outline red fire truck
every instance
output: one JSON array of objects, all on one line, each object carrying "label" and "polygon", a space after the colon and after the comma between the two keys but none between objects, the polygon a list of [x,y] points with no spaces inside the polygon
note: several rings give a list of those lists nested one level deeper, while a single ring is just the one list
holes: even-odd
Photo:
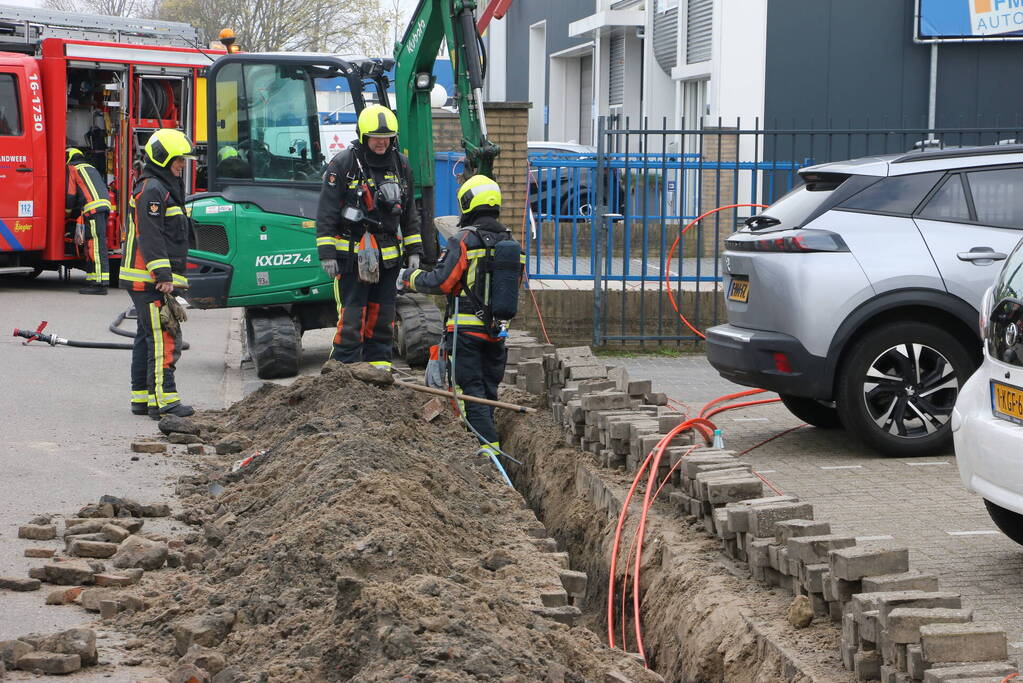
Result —
[{"label": "red fire truck", "polygon": [[[196,31],[186,24],[58,12],[0,5],[0,274],[36,275],[43,270],[84,266],[65,222],[65,147],[81,148],[89,162],[106,176],[113,205],[107,232],[112,278],[116,278],[130,192],[145,142],[152,131],[161,128],[180,128],[201,146],[206,137],[205,109],[204,68],[225,52],[200,49]],[[186,179],[187,191],[195,190],[196,176],[193,168]]]}]

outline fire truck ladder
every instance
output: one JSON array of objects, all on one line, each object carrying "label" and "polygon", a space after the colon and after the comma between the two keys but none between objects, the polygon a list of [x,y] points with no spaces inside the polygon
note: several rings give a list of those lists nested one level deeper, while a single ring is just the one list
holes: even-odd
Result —
[{"label": "fire truck ladder", "polygon": [[0,48],[21,51],[33,50],[43,38],[58,38],[107,42],[144,42],[148,45],[157,45],[183,47],[195,47],[199,38],[196,29],[184,23],[135,18],[104,16],[30,8],[0,5]]}]

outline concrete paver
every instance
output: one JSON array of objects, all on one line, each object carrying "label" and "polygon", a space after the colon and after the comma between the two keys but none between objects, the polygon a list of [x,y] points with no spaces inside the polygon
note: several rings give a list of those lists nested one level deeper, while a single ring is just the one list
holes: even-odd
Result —
[{"label": "concrete paver", "polygon": [[[998,623],[1007,629],[1012,653],[1023,654],[1023,548],[1001,534],[988,517],[981,498],[964,490],[952,452],[925,458],[888,458],[869,450],[844,430],[824,430],[805,426],[751,451],[745,458],[785,493],[798,496],[814,504],[816,518],[831,522],[833,533],[851,534],[858,537],[889,536],[910,549],[911,568],[937,574],[943,590],[961,591],[964,606],[975,609],[977,622]],[[625,366],[633,378],[652,378],[655,389],[689,405],[694,416],[704,403],[719,396],[746,389],[721,378],[701,354],[674,359],[648,357],[607,359],[606,363]],[[723,430],[726,446],[740,452],[801,423],[779,403],[723,413],[712,419]]]}]

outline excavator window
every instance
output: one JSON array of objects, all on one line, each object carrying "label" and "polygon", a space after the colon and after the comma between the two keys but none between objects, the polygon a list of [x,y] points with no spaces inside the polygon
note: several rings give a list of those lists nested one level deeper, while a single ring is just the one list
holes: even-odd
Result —
[{"label": "excavator window", "polygon": [[243,179],[258,182],[304,181],[319,182],[325,162],[324,154],[320,151],[319,116],[313,79],[305,67],[290,65],[251,63],[227,65],[216,74],[216,107],[217,115],[216,148],[217,177]]}]

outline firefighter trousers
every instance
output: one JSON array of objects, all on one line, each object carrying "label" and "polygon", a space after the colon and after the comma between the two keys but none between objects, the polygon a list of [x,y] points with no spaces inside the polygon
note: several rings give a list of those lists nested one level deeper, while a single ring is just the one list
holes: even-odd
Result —
[{"label": "firefighter trousers", "polygon": [[379,367],[391,369],[393,326],[395,315],[396,284],[399,267],[381,268],[378,283],[364,283],[359,280],[357,273],[353,271],[341,274],[334,280],[334,294],[338,309],[338,321],[331,358],[342,363],[368,362]]},{"label": "firefighter trousers", "polygon": [[107,242],[108,211],[100,211],[90,216],[83,216],[86,240],[85,247],[86,257],[90,264],[90,267],[86,274],[86,283],[97,285],[109,285],[110,278],[109,269],[109,252]]},{"label": "firefighter trousers", "polygon": [[162,409],[180,402],[176,388],[174,375],[177,362],[180,356],[181,342],[180,326],[172,330],[161,322],[160,312],[164,305],[163,294],[155,291],[128,291],[137,314],[137,330],[132,351],[131,378],[132,404],[137,405],[144,403],[150,408]]},{"label": "firefighter trousers", "polygon": [[[503,378],[507,355],[504,340],[496,341],[487,340],[460,329],[452,365],[454,384],[457,391],[475,397],[496,400],[498,395],[498,387]],[[468,422],[489,444],[495,444],[499,441],[494,419],[494,407],[466,401],[462,405]],[[444,345],[448,349],[453,349],[452,342],[453,332],[447,332]]]}]

